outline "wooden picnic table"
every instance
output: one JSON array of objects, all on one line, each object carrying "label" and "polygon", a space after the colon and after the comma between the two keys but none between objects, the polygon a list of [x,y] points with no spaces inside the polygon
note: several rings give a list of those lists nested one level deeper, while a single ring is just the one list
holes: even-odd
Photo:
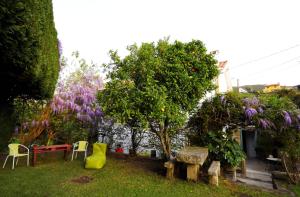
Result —
[{"label": "wooden picnic table", "polygon": [[58,145],[42,146],[36,146],[38,145],[33,146],[33,147],[32,151],[33,149],[32,165],[35,166],[37,158],[37,154],[41,154],[44,153],[49,152],[64,151],[64,159],[66,160],[67,153],[71,151],[72,145],[68,144],[61,144],[63,145]]},{"label": "wooden picnic table", "polygon": [[200,167],[201,167],[207,158],[208,154],[208,148],[198,147],[186,147],[184,148],[176,154],[176,159],[178,162],[182,162],[187,164],[187,180],[190,181],[197,181]]}]

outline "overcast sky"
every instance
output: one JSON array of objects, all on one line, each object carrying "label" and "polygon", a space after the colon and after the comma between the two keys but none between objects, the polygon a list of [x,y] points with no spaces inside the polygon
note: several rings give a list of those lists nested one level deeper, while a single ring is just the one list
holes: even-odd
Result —
[{"label": "overcast sky", "polygon": [[59,39],[61,40],[65,56],[69,56],[72,51],[78,50],[85,59],[101,64],[109,61],[108,53],[109,49],[117,49],[123,57],[126,53],[126,46],[136,43],[156,41],[170,35],[171,40],[178,40],[187,42],[193,39],[198,39],[204,42],[209,51],[218,50],[219,54],[217,57],[219,61],[228,60],[233,86],[239,78],[241,85],[250,84],[263,84],[280,83],[284,85],[293,85],[300,84],[300,0],[294,0],[177,0],[53,0],[55,22]]}]

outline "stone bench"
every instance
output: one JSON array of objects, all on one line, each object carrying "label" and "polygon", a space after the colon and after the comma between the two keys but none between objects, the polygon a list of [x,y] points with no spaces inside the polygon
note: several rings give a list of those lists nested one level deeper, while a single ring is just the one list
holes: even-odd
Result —
[{"label": "stone bench", "polygon": [[197,182],[199,178],[199,173],[200,169],[205,161],[208,155],[208,148],[198,147],[185,147],[176,154],[176,159],[179,163],[180,162],[187,164],[187,180]]},{"label": "stone bench", "polygon": [[218,176],[220,176],[220,161],[213,161],[210,166],[208,170],[209,180],[209,184],[218,186]]},{"label": "stone bench", "polygon": [[169,161],[164,163],[164,167],[167,168],[167,173],[166,175],[167,179],[173,179],[174,177],[174,171],[175,165],[175,161]]}]

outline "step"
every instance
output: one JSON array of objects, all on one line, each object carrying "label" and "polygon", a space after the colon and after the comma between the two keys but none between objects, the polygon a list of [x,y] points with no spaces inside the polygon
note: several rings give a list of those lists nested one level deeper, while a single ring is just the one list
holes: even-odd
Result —
[{"label": "step", "polygon": [[264,188],[269,189],[273,189],[273,185],[272,182],[266,181],[261,181],[248,178],[237,177],[237,181],[241,182],[245,184],[255,186]]},{"label": "step", "polygon": [[247,168],[247,174],[246,178],[247,178],[260,181],[267,182],[272,182],[272,175],[270,173],[266,172],[252,170],[248,170]]}]

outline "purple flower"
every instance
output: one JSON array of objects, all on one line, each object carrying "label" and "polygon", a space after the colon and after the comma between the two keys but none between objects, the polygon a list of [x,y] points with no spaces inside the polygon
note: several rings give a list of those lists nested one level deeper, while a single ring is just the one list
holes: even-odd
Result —
[{"label": "purple flower", "polygon": [[102,110],[100,108],[96,108],[95,112],[95,116],[102,116],[103,114]]},{"label": "purple flower", "polygon": [[254,115],[255,116],[258,112],[257,113],[256,109],[250,107],[246,109],[245,111],[245,115],[250,121]]},{"label": "purple flower", "polygon": [[300,114],[298,114],[297,117],[300,122]]},{"label": "purple flower", "polygon": [[258,107],[258,111],[259,113],[263,113],[265,111],[261,108],[263,107]]},{"label": "purple flower", "polygon": [[289,126],[292,124],[292,120],[288,112],[284,111],[283,112],[285,123],[288,127]]},{"label": "purple flower", "polygon": [[246,106],[250,106],[250,99],[249,98],[245,98],[242,100],[243,102]]},{"label": "purple flower", "polygon": [[259,125],[264,129],[271,128],[271,127],[275,128],[275,126],[271,121],[264,119],[259,119]]},{"label": "purple flower", "polygon": [[31,124],[32,127],[35,127],[36,125],[36,121],[34,119]]},{"label": "purple flower", "polygon": [[44,123],[47,128],[49,125],[49,120],[45,120],[45,122]]},{"label": "purple flower", "polygon": [[255,97],[253,97],[250,103],[251,103],[251,105],[255,106],[259,105],[259,100]]},{"label": "purple flower", "polygon": [[62,46],[62,44],[60,40],[58,38],[58,46],[59,56],[61,57],[63,51]]},{"label": "purple flower", "polygon": [[16,135],[18,134],[19,130],[19,128],[17,127],[15,127],[14,131]]},{"label": "purple flower", "polygon": [[220,98],[221,103],[224,104],[225,100],[225,96],[223,94]]}]

